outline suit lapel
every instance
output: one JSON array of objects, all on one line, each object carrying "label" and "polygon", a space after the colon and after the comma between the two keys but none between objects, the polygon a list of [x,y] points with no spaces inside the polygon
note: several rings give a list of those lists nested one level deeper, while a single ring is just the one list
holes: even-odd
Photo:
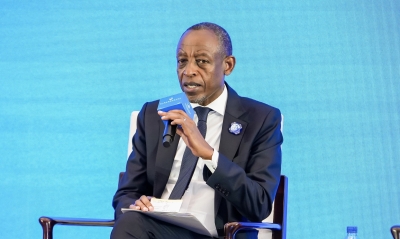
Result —
[{"label": "suit lapel", "polygon": [[[224,155],[229,159],[233,159],[237,151],[242,140],[243,136],[248,124],[247,122],[239,118],[245,113],[245,110],[241,103],[240,97],[238,95],[227,83],[225,83],[227,87],[228,91],[228,97],[227,104],[223,121],[219,150],[219,154],[220,153]],[[242,129],[241,131],[237,136],[229,131],[229,129],[234,121],[242,126]],[[217,215],[219,210],[220,203],[222,198],[219,193],[215,193],[215,198],[214,207],[215,215]],[[219,217],[216,217],[216,226],[218,224],[217,219]]]},{"label": "suit lapel", "polygon": [[[227,85],[228,93],[228,97],[227,104],[223,121],[219,151],[221,153],[230,159],[233,159],[238,149],[248,123],[240,118],[245,112],[241,102],[240,98],[234,90]],[[229,129],[234,121],[242,126],[241,132],[237,135],[230,132]]]},{"label": "suit lapel", "polygon": [[[220,145],[219,150],[219,152],[226,156],[227,158],[232,159],[233,159],[238,149],[243,136],[244,131],[245,131],[247,126],[247,122],[246,122],[228,114],[225,114],[222,128]],[[241,125],[242,127],[240,134],[236,135],[230,132],[229,129],[230,128],[232,123],[237,123]]]},{"label": "suit lapel", "polygon": [[163,123],[160,119],[159,130],[159,139],[155,167],[154,193],[153,195],[158,198],[161,198],[163,192],[167,183],[171,170],[175,156],[180,136],[176,134],[173,142],[168,149],[162,145],[162,137],[164,129]]}]

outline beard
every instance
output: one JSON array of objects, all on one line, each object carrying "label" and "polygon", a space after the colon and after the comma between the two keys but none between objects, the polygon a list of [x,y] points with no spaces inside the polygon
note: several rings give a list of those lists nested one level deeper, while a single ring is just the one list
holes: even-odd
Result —
[{"label": "beard", "polygon": [[[193,95],[187,94],[186,94],[188,98],[190,103],[196,103],[200,105],[205,106],[205,102],[211,97],[215,95],[215,94],[218,90],[219,89],[215,89],[215,90],[207,95],[202,95],[198,96],[194,94]],[[208,102],[208,104],[210,103],[212,102]]]},{"label": "beard", "polygon": [[200,105],[202,105],[202,103],[209,97],[205,96],[201,96],[203,97],[191,98],[189,97],[190,104],[191,103],[196,103]]}]

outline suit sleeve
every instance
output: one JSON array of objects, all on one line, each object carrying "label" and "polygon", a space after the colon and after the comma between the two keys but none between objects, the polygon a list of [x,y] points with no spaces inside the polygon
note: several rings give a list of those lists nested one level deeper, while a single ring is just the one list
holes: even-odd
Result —
[{"label": "suit sleeve", "polygon": [[257,132],[253,135],[242,137],[247,142],[242,142],[234,158],[230,159],[220,153],[218,161],[218,166],[215,171],[207,180],[207,184],[211,187],[225,199],[227,203],[235,208],[239,214],[251,221],[262,221],[269,215],[272,209],[272,203],[275,197],[281,172],[281,145],[283,141],[281,130],[281,112],[274,107],[265,117],[261,124],[250,131]]}]

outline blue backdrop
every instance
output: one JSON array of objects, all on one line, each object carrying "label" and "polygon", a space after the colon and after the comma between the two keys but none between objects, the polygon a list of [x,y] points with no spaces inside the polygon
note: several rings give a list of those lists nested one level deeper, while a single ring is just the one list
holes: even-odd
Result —
[{"label": "blue backdrop", "polygon": [[[0,14],[0,201],[1,209],[0,238],[41,238],[41,228],[37,221],[40,215],[113,218],[111,199],[116,189],[118,173],[124,170],[127,152],[129,117],[131,111],[140,109],[142,103],[180,92],[175,74],[175,47],[180,36],[187,27],[202,21],[210,21],[222,25],[231,35],[237,65],[233,74],[226,79],[239,94],[251,97],[280,108],[285,117],[283,171],[289,178],[288,239],[301,238],[343,238],[348,225],[357,225],[362,239],[391,238],[389,231],[391,225],[400,223],[400,112],[400,2],[396,0],[369,0],[237,1],[233,2],[213,1],[193,2],[183,1],[137,1],[117,0],[111,1],[26,1],[1,0]],[[57,239],[78,238],[109,238],[110,228],[55,227],[55,235]]]}]

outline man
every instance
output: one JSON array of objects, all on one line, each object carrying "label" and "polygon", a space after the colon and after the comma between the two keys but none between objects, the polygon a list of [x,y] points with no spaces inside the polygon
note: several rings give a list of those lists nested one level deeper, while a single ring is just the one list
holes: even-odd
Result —
[{"label": "man", "polygon": [[[174,187],[178,180],[186,149],[198,160],[189,184],[182,197],[183,205],[187,211],[197,216],[212,233],[213,237],[222,237],[224,224],[231,221],[261,221],[270,214],[279,181],[281,165],[281,146],[283,139],[280,131],[281,115],[279,110],[270,106],[248,98],[241,97],[225,82],[224,77],[230,74],[235,66],[230,37],[222,27],[212,23],[199,23],[186,30],[179,41],[176,52],[179,83],[194,108],[206,106],[211,109],[207,119],[207,132],[204,139],[196,124],[199,116],[195,116],[193,121],[184,111],[176,110],[165,112],[157,112],[158,101],[146,103],[139,114],[136,133],[133,139],[133,151],[128,160],[125,174],[114,197],[113,205],[115,209],[116,222],[110,238],[211,238],[152,218],[136,212],[121,213],[121,208],[132,208],[144,211],[154,210],[150,201],[151,197],[167,199],[173,194]],[[162,137],[164,126],[161,120],[171,120],[173,125],[178,125],[177,136],[169,148],[162,147]],[[237,234],[237,238],[257,238],[257,231],[244,231]]]}]

